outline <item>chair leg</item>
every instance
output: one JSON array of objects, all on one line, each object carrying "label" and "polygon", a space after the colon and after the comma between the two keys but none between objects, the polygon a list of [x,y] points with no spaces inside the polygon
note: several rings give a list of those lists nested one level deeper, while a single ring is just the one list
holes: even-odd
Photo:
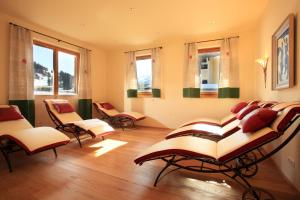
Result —
[{"label": "chair leg", "polygon": [[12,172],[12,168],[8,153],[6,152],[4,152],[6,151],[1,148],[1,151],[6,161],[9,171],[10,172]]},{"label": "chair leg", "polygon": [[57,153],[56,148],[53,148],[53,153],[54,151],[55,158],[57,158]]},{"label": "chair leg", "polygon": [[74,136],[77,140],[79,144],[80,148],[82,148],[81,140],[80,139],[79,134],[75,133],[73,133]]},{"label": "chair leg", "polygon": [[171,164],[167,162],[165,166],[158,174],[156,178],[154,183],[154,187],[156,187],[158,182],[159,182],[160,178],[163,173],[170,165]]}]

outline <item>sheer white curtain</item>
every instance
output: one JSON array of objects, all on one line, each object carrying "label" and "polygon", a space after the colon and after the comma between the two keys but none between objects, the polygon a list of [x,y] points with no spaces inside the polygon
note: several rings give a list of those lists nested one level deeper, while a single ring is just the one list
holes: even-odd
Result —
[{"label": "sheer white curtain", "polygon": [[219,89],[219,97],[222,98],[239,98],[239,75],[238,44],[238,38],[226,38],[221,44],[221,55],[220,68]]},{"label": "sheer white curtain", "polygon": [[127,97],[137,97],[137,91],[138,87],[137,78],[136,63],[135,52],[128,52],[127,55],[127,60],[126,79]]},{"label": "sheer white curtain", "polygon": [[33,65],[33,47],[32,36],[31,31],[21,27],[13,25],[10,25],[10,45],[9,80],[9,103],[12,104],[18,105],[23,115],[34,125],[35,121],[34,95],[34,82],[33,76],[34,72]]},{"label": "sheer white curtain", "polygon": [[33,45],[31,33],[30,31],[21,27],[10,25],[10,55],[9,78],[9,99],[15,100],[34,99],[34,94],[33,90],[34,86],[33,77],[34,70],[33,69]]},{"label": "sheer white curtain", "polygon": [[151,49],[152,67],[152,96],[155,97],[161,97],[161,64],[160,60],[161,54],[161,48],[155,48]]},{"label": "sheer white curtain", "polygon": [[78,111],[80,115],[83,119],[91,119],[92,117],[92,104],[91,83],[91,58],[90,51],[86,49],[80,48],[80,61],[78,79]]},{"label": "sheer white curtain", "polygon": [[91,97],[91,58],[90,51],[86,49],[81,48],[80,51],[80,61],[78,81],[78,95],[79,99],[90,99]]},{"label": "sheer white curtain", "polygon": [[200,72],[198,64],[198,51],[196,43],[190,43],[185,46],[185,55],[184,74],[184,81],[183,96],[186,97],[200,97]]}]

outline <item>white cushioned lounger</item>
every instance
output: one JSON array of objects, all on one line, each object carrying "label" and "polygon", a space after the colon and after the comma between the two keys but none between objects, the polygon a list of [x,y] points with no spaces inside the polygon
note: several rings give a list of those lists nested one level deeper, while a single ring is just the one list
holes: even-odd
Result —
[{"label": "white cushioned lounger", "polygon": [[[166,137],[166,139],[183,136],[190,135],[197,135],[204,137],[208,137],[212,139],[217,139],[217,140],[228,136],[239,130],[239,124],[240,120],[233,118],[234,120],[223,126],[211,124],[203,123],[194,124],[186,126],[176,129],[168,134]],[[281,111],[290,106],[296,105],[295,106],[300,104],[300,102],[284,102],[280,103],[264,101],[258,104],[262,107],[269,107],[273,104],[272,110],[280,112]]]},{"label": "white cushioned lounger", "polygon": [[[59,146],[69,143],[70,139],[66,135],[55,129],[50,127],[43,127],[33,128],[31,124],[24,118],[22,119],[13,120],[5,121],[0,121],[0,140],[4,140],[8,139],[16,143],[20,147],[25,150],[27,154],[32,154],[49,149],[53,149]],[[1,105],[0,107],[12,107],[7,105]],[[6,151],[5,146],[1,147],[3,151]],[[19,112],[18,108],[15,106],[13,107]]]},{"label": "white cushioned lounger", "polygon": [[98,110],[100,110],[110,117],[116,117],[120,118],[124,117],[129,118],[135,121],[141,120],[145,118],[145,115],[142,114],[137,112],[120,112],[114,108],[113,109],[109,109],[109,110],[102,107],[100,103],[99,102],[95,102],[94,104]]},{"label": "white cushioned lounger", "polygon": [[[101,120],[97,119],[92,119],[84,120],[75,112],[64,113],[60,113],[55,109],[53,104],[56,103],[70,103],[66,100],[62,99],[46,99],[48,100],[44,100],[48,112],[51,118],[51,116],[55,119],[50,118],[55,121],[54,122],[57,126],[58,129],[64,130],[64,127],[74,126],[78,127],[85,132],[89,134],[94,138],[100,136],[104,136],[110,134],[114,132],[114,129],[107,123]],[[79,132],[74,135],[80,144],[81,147],[81,145],[79,137]],[[78,131],[78,130],[73,129],[74,132]]]},{"label": "white cushioned lounger", "polygon": [[[287,145],[300,131],[300,104],[284,104],[275,108],[281,111],[277,115],[274,111],[276,118],[271,125],[254,132],[244,133],[241,129],[231,135],[216,142],[208,139],[190,136],[177,137],[159,142],[153,145],[147,149],[134,160],[135,163],[141,165],[145,162],[155,160],[159,160],[164,161],[165,165],[158,174],[154,182],[154,186],[166,175],[178,170],[182,169],[195,172],[204,173],[221,173],[234,180],[239,184],[243,186],[246,190],[243,194],[243,199],[249,196],[249,199],[257,199],[258,194],[262,191],[252,186],[246,178],[254,176],[257,172],[258,168],[257,164],[269,158]],[[261,147],[279,138],[283,134],[287,135],[281,139],[283,140],[275,142],[272,148],[265,152],[260,151]],[[263,117],[259,114],[256,119]],[[267,197],[273,197],[268,194]],[[252,123],[251,120],[247,122]],[[185,162],[187,161],[194,161],[192,162]]]},{"label": "white cushioned lounger", "polygon": [[[236,119],[236,114],[232,114],[232,113],[219,120],[207,118],[199,118],[192,120],[186,122],[182,124],[177,128],[180,128],[186,126],[197,124],[207,124],[211,125],[218,126],[222,127],[228,124]],[[253,101],[247,101],[248,105],[258,104],[263,105],[265,105],[260,102],[255,100]],[[269,103],[271,103],[270,101]]]},{"label": "white cushioned lounger", "polygon": [[224,126],[229,123],[235,120],[236,118],[235,119],[235,114],[230,114],[226,116],[220,120],[213,119],[207,118],[199,118],[189,121],[186,122],[180,125],[179,128],[181,127],[197,124],[209,124],[219,126]]},{"label": "white cushioned lounger", "polygon": [[194,157],[204,157],[211,158],[218,161],[225,161],[230,160],[244,153],[250,149],[254,148],[277,137],[277,133],[272,129],[267,127],[258,131],[254,133],[244,133],[240,130],[237,132],[217,142],[202,138],[195,137],[189,136],[180,137],[162,141],[150,147],[135,159],[135,164],[141,164],[146,161],[151,160],[165,156],[170,155],[181,155]]},{"label": "white cushioned lounger", "polygon": [[240,120],[236,119],[235,120],[222,127],[222,126],[213,125],[209,124],[195,124],[187,126],[186,126],[176,129],[168,134],[166,137],[166,139],[187,135],[198,134],[202,134],[219,137],[220,138],[225,137],[239,130],[240,129],[238,126],[240,122]]},{"label": "white cushioned lounger", "polygon": [[277,137],[285,131],[286,127],[291,123],[294,118],[300,114],[300,102],[290,102],[288,103],[281,103],[275,106],[275,110],[280,111],[277,116],[277,117],[270,126],[262,129],[253,133],[243,133],[241,129],[230,135],[222,139],[217,142],[202,138],[187,136],[173,138],[159,142],[148,149],[140,156],[135,160],[136,163],[140,163],[148,159],[154,159],[155,156],[158,157],[169,154],[175,153],[175,154],[184,152],[188,155],[193,154],[199,156],[209,157],[220,161],[229,160],[233,158],[242,153],[256,146],[258,146],[272,139]]}]

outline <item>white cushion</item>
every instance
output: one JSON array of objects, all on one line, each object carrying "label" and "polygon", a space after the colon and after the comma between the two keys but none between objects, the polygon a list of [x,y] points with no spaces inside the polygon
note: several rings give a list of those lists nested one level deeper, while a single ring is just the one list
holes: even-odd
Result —
[{"label": "white cushion", "polygon": [[109,124],[101,120],[97,119],[90,119],[88,120],[84,120],[72,122],[71,124],[73,124],[85,130],[85,131],[89,131],[94,137],[105,134],[109,132],[113,132],[114,130]]},{"label": "white cushion", "polygon": [[20,119],[16,120],[6,121],[0,122],[0,136],[6,134],[12,134],[16,132],[17,131],[25,129],[32,128],[32,125],[25,119]]},{"label": "white cushion", "polygon": [[70,141],[70,139],[66,135],[55,129],[50,127],[39,127],[37,128],[29,128],[10,133],[9,136],[15,138],[22,143],[29,152],[33,152],[45,147],[53,145],[54,148],[56,143],[66,143]]},{"label": "white cushion", "polygon": [[160,157],[160,156],[176,154],[177,155],[189,155],[198,154],[199,156],[203,155],[207,157],[209,157],[216,158],[217,154],[217,143],[213,141],[205,139],[193,137],[191,136],[184,136],[186,137],[181,137],[175,138],[168,140],[164,140],[160,142],[153,145],[145,150],[142,154],[137,157],[136,163],[141,163],[138,161],[143,160],[147,160],[147,157],[152,158]]},{"label": "white cushion", "polygon": [[[267,127],[253,133],[243,133],[242,130],[240,130],[233,134],[217,142],[217,159],[218,159],[225,156],[238,150],[242,147],[248,145],[250,145],[251,142],[268,134],[272,132],[274,132],[272,128]],[[248,149],[251,147],[247,148]]]},{"label": "white cushion", "polygon": [[208,118],[199,118],[192,120],[191,120],[180,125],[179,128],[181,127],[190,125],[199,123],[203,123],[206,124],[204,123],[214,124],[220,126],[221,126],[225,123],[234,118],[235,118],[235,114],[233,114],[231,113],[220,120]]},{"label": "white cushion", "polygon": [[213,158],[216,160],[224,161],[232,159],[239,155],[244,153],[266,142],[271,138],[277,137],[277,133],[272,129],[267,127],[253,133],[244,133],[240,130],[225,138],[217,142],[197,137],[189,136],[180,137],[174,138],[167,140],[162,141],[153,145],[147,149],[140,155],[134,160],[137,164],[164,156],[173,155],[177,155],[190,156],[191,158],[200,157],[206,157]]},{"label": "white cushion", "polygon": [[137,112],[120,112],[115,109],[106,109],[102,107],[100,103],[96,102],[95,105],[96,103],[97,108],[104,112],[106,114],[111,117],[128,117],[136,120],[146,117],[142,114]]},{"label": "white cushion", "polygon": [[286,108],[292,105],[300,105],[300,102],[294,101],[296,102],[285,102],[279,103],[273,106],[272,109],[272,110],[277,111],[281,111]]},{"label": "white cushion", "polygon": [[71,122],[71,124],[73,124],[80,127],[81,128],[87,131],[88,130],[94,127],[100,126],[104,126],[108,125],[107,123],[101,120],[97,119],[90,119],[86,120],[83,120]]},{"label": "white cushion", "polygon": [[217,135],[222,136],[225,134],[238,127],[239,123],[239,120],[237,119],[222,127],[214,125],[206,124],[195,124],[186,126],[176,129],[167,135],[166,138],[170,138],[177,135],[178,136],[183,135],[186,133],[191,134],[196,133],[200,133]]},{"label": "white cushion", "polygon": [[56,103],[70,103],[66,100],[62,99],[48,99],[44,101],[47,103],[47,104],[50,110],[57,119],[63,124],[67,124],[71,122],[78,121],[82,120],[82,119],[76,112],[64,113],[58,113],[53,104]]}]

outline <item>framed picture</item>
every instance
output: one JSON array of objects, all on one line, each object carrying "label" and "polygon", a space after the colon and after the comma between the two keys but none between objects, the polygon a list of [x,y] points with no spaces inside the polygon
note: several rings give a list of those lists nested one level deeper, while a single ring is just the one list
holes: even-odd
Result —
[{"label": "framed picture", "polygon": [[272,89],[275,90],[293,87],[295,79],[294,77],[295,65],[295,56],[294,58],[295,50],[295,14],[290,14],[283,22],[273,35],[272,38]]}]

